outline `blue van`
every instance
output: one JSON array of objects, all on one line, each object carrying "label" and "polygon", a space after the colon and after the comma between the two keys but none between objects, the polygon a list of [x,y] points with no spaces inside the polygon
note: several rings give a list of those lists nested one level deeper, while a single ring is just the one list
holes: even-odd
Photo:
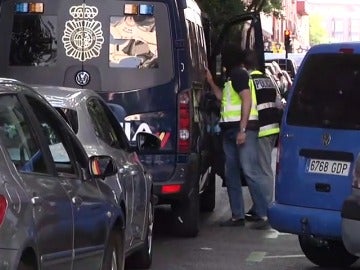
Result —
[{"label": "blue van", "polygon": [[298,235],[301,248],[308,259],[315,264],[321,266],[333,266],[344,267],[352,264],[358,259],[346,251],[341,238],[341,210],[344,200],[351,193],[352,185],[352,173],[356,156],[360,151],[360,54],[360,43],[340,43],[336,44],[323,44],[312,47],[306,55],[299,69],[290,92],[287,105],[282,121],[282,129],[280,134],[275,185],[275,200],[269,207],[268,214],[271,225],[276,230]]}]

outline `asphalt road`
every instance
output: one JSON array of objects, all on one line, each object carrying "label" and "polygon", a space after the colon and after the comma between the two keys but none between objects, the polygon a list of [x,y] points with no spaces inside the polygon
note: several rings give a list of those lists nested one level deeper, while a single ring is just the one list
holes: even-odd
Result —
[{"label": "asphalt road", "polygon": [[[310,270],[320,269],[309,261],[303,254],[298,243],[297,236],[293,235],[280,233],[272,229],[261,231],[250,229],[248,224],[244,227],[220,227],[219,222],[230,217],[230,213],[227,196],[226,189],[222,187],[220,177],[217,181],[216,208],[213,213],[202,214],[201,219],[201,230],[197,238],[179,238],[172,235],[169,219],[169,207],[157,207],[155,215],[155,228],[153,258],[152,270],[218,270],[222,269],[231,270]],[[247,188],[244,188],[244,195],[247,209],[251,202]],[[350,268],[353,269],[360,269],[360,260]]]}]

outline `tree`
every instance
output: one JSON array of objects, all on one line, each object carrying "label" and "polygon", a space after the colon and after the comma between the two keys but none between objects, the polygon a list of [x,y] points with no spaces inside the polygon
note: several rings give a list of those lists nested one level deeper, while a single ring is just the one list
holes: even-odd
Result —
[{"label": "tree", "polygon": [[282,9],[282,0],[253,0],[247,5],[244,4],[244,1],[238,0],[197,0],[198,3],[201,9],[207,13],[212,23],[215,36],[217,35],[224,24],[228,19],[234,16],[247,12],[254,11],[258,12],[262,11],[267,14],[274,14],[276,17]]},{"label": "tree", "polygon": [[310,45],[312,46],[321,43],[325,43],[329,42],[329,35],[324,24],[323,25],[324,20],[322,16],[320,15],[310,15],[309,17],[310,37]]}]

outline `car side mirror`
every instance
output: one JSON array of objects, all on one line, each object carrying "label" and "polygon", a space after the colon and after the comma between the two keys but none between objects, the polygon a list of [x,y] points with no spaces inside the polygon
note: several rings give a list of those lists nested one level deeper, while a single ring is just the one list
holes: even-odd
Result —
[{"label": "car side mirror", "polygon": [[157,136],[150,133],[144,132],[139,132],[136,137],[136,146],[138,151],[142,153],[150,152],[159,150],[161,145],[161,141]]},{"label": "car side mirror", "polygon": [[105,177],[115,175],[117,172],[117,167],[112,157],[104,155],[100,155],[102,156],[91,156],[89,159],[89,168],[91,176],[99,178],[105,179]]}]

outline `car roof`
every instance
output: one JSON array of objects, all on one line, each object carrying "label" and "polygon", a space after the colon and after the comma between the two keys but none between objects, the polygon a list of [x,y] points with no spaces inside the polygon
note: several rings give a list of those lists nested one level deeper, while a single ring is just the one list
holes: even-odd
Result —
[{"label": "car roof", "polygon": [[94,91],[89,89],[85,89],[66,87],[59,86],[43,85],[31,85],[37,92],[45,97],[52,105],[56,107],[56,106],[64,108],[74,109],[78,103],[80,103],[86,96],[86,99],[93,96],[102,98]]},{"label": "car roof", "polygon": [[344,52],[340,50],[348,49],[352,49],[353,53],[360,54],[360,42],[341,42],[337,43],[319,44],[310,48],[310,49],[307,54],[329,53],[342,53]]}]

